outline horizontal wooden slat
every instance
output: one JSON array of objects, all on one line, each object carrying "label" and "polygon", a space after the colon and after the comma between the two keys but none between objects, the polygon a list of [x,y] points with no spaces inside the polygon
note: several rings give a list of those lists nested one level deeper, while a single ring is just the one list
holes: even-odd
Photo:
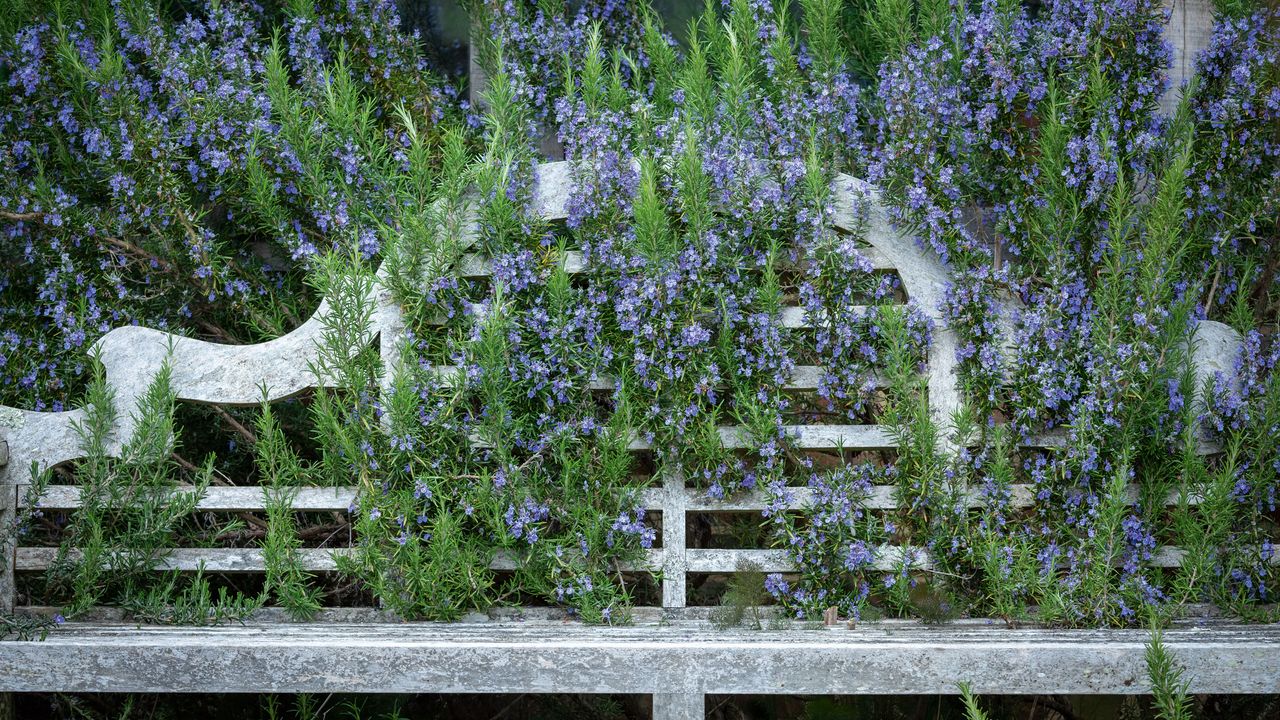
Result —
[{"label": "horizontal wooden slat", "polygon": [[[740,493],[720,500],[709,497],[704,491],[690,489],[685,504],[687,511],[710,512],[743,512],[764,510],[770,499],[762,492]],[[874,510],[896,509],[898,505],[896,497],[897,488],[893,486],[879,485],[872,487],[861,507]],[[1035,506],[1036,488],[1031,484],[1015,484],[1010,487],[1009,509],[1022,509]],[[786,505],[794,509],[803,509],[812,504],[813,490],[805,485],[785,488],[792,501]],[[980,489],[972,488],[965,493],[965,501],[968,507],[979,508],[988,504],[988,498],[984,497]],[[658,510],[661,503],[661,493],[655,491],[646,497],[647,507]],[[1129,485],[1125,492],[1131,500],[1137,500],[1140,491],[1138,485]],[[1166,505],[1176,505],[1179,501],[1179,494],[1171,491],[1166,498]],[[1200,495],[1192,494],[1188,503],[1194,505],[1200,503]]]},{"label": "horizontal wooden slat", "polygon": [[[202,568],[207,572],[233,574],[262,572],[266,569],[262,550],[258,548],[174,548],[169,550],[164,560],[154,568],[158,571],[194,572]],[[348,555],[352,551],[347,548],[301,548],[294,553],[302,568],[312,572],[332,572],[338,570],[334,555]],[[56,560],[58,549],[46,547],[18,547],[15,554],[15,569],[22,572],[41,571],[51,567]],[[499,552],[489,566],[494,570],[515,570],[518,560],[512,554]],[[651,555],[660,564],[661,550],[653,550]],[[71,551],[70,556],[74,561],[80,558],[79,551]],[[639,569],[625,566],[624,570]]]},{"label": "horizontal wooden slat", "polygon": [[[688,549],[687,554],[688,572],[715,573],[732,572],[741,568],[744,563],[752,563],[765,572],[793,572],[796,568],[788,561],[785,550],[773,549]],[[921,570],[933,570],[934,564],[927,549],[886,545],[876,549],[873,566],[876,570],[889,571],[900,569],[904,557],[913,558],[912,567]],[[1173,568],[1179,566],[1185,554],[1183,549],[1172,546],[1163,546],[1155,549],[1150,560],[1146,564],[1153,567]],[[1280,566],[1280,556],[1271,561]]]},{"label": "horizontal wooden slat", "polygon": [[[1033,436],[1020,446],[1028,448],[1060,449],[1068,447],[1069,442],[1068,428],[1059,427],[1038,434]],[[1221,446],[1216,442],[1208,437],[1204,433],[1200,433],[1196,440],[1197,444],[1196,453],[1203,455],[1207,455],[1221,452]]]},{"label": "horizontal wooden slat", "polygon": [[[175,548],[156,569],[193,572],[203,565],[206,571],[220,573],[245,573],[262,572],[265,568],[261,550],[253,548]],[[768,572],[790,572],[796,569],[788,562],[785,550],[769,549],[686,549],[687,571],[702,573],[730,573],[741,569],[744,563],[753,563]],[[933,567],[929,554],[925,549],[886,545],[876,549],[873,567],[879,570],[891,571],[900,568],[901,559],[908,554],[916,560],[911,567],[927,571]],[[16,551],[16,570],[26,572],[46,570],[56,558],[57,549],[44,547],[19,547]],[[333,555],[349,553],[349,549],[327,549],[305,548],[296,552],[303,569],[319,572],[329,572],[337,569]],[[1178,567],[1185,553],[1180,547],[1162,546],[1154,551],[1148,565],[1156,567]],[[662,566],[663,550],[648,550],[646,564],[621,566],[620,570],[631,571],[656,570]],[[507,554],[499,554],[491,565],[494,570],[513,570],[517,565],[517,557]],[[1280,566],[1280,553],[1269,562]]]},{"label": "horizontal wooden slat", "polygon": [[[824,370],[822,366],[801,365],[794,368],[783,389],[790,391],[811,391],[817,389]],[[592,390],[608,391],[616,388],[616,379],[609,376],[601,376],[589,381],[587,387]],[[461,371],[455,366],[441,365],[433,367],[436,377],[446,380],[452,380],[461,378]],[[868,382],[878,388],[886,387],[887,379],[880,373],[869,373]]]},{"label": "horizontal wooden slat", "polygon": [[[176,548],[170,550],[166,558],[154,568],[159,571],[177,570],[183,572],[194,572],[202,567],[208,573],[252,573],[263,572],[265,566],[261,549],[255,548]],[[16,571],[42,571],[53,565],[57,555],[57,548],[35,547],[18,547],[16,553]],[[345,549],[326,549],[304,548],[296,551],[296,557],[303,568],[310,571],[329,572],[336,570],[333,554],[350,552]],[[80,555],[77,550],[69,553],[71,560],[79,560]]]},{"label": "horizontal wooden slat", "polygon": [[[848,450],[876,450],[896,447],[896,440],[887,426],[875,425],[788,425],[786,431],[798,449],[831,449],[842,448]],[[751,449],[756,446],[750,442],[744,427],[719,427],[722,446],[731,449]],[[651,449],[646,441],[639,440],[631,444],[632,449]]]},{"label": "horizontal wooden slat", "polygon": [[[476,278],[490,276],[492,272],[489,260],[481,254],[475,253],[467,253],[461,259],[457,268],[458,277],[469,278]],[[870,261],[873,270],[878,271],[892,270],[896,267],[883,252],[872,246],[860,247],[859,252]],[[586,264],[580,251],[569,250],[564,253],[563,266],[566,272],[570,274],[578,274],[586,271]]]},{"label": "horizontal wooden slat", "polygon": [[[207,488],[197,506],[197,510],[208,512],[261,511],[265,509],[263,488],[256,486],[213,486]],[[295,489],[291,504],[292,510],[306,512],[333,511],[345,512],[355,503],[357,487],[303,487]],[[762,492],[738,493],[720,500],[709,497],[705,491],[691,488],[686,491],[683,506],[691,512],[746,512],[762,510],[770,501]],[[71,510],[80,507],[80,486],[53,485],[47,487],[38,504],[38,508],[50,510]],[[892,509],[897,507],[895,486],[873,486],[862,506],[868,509]],[[1016,509],[1030,507],[1034,504],[1034,486],[1016,483],[1011,488],[1010,507]],[[641,502],[648,510],[661,510],[665,499],[665,489],[651,488],[641,492]],[[812,490],[806,486],[787,487],[792,501],[788,507],[805,508],[812,502]],[[981,507],[987,502],[978,489],[972,489],[966,495],[968,507]],[[1137,485],[1130,485],[1126,490],[1131,499],[1136,499],[1139,491]],[[1171,493],[1166,502],[1171,505],[1178,503],[1177,493]],[[1193,495],[1189,498],[1191,504],[1198,504],[1200,497]],[[191,491],[190,486],[181,486],[173,491]]]},{"label": "horizontal wooden slat", "polygon": [[[886,450],[896,447],[896,442],[886,425],[790,425],[785,429],[798,449]],[[718,428],[722,446],[728,449],[751,449],[756,446],[749,441],[745,430],[738,426],[726,426]],[[637,437],[628,444],[628,448],[633,451],[652,450],[652,444],[647,440]],[[480,437],[472,437],[472,447],[481,448],[490,446]]]},{"label": "horizontal wooden slat", "polygon": [[[523,627],[542,625],[551,629],[564,628],[571,614],[566,607],[546,605],[496,606],[470,612],[458,619],[453,626],[489,625],[517,621]],[[678,622],[695,631],[711,628],[719,606],[703,605],[664,608],[656,606],[631,606],[630,615],[634,625],[655,625]],[[366,606],[322,607],[308,623],[370,624],[375,623],[405,623],[407,619],[388,609]],[[1208,627],[1232,623],[1234,615],[1212,604],[1200,603],[1184,603],[1170,620],[1172,627]],[[94,606],[75,616],[73,623],[115,624],[129,622],[129,610],[115,606]],[[245,621],[270,624],[295,622],[284,607],[267,605],[251,612]],[[890,630],[918,627],[921,621],[915,618],[882,618],[874,621],[864,621],[860,627]],[[65,608],[51,605],[17,605],[14,612],[19,616],[52,618]],[[963,634],[969,629],[991,627],[992,619],[960,617],[948,621],[947,625]],[[1026,618],[1017,623],[1020,628],[1052,628],[1057,626],[1037,623],[1038,606],[1028,605]],[[769,604],[758,608],[768,613]],[[1275,609],[1269,605],[1265,609]]]},{"label": "horizontal wooden slat", "polygon": [[[870,623],[814,629],[809,624],[768,632],[673,623],[620,627],[510,622],[450,624],[422,623],[260,624],[173,628],[67,623],[41,642],[7,642],[0,646],[0,692],[403,693],[577,693],[954,694],[963,681],[980,694],[1149,694],[1145,663],[1146,630],[1100,630],[1008,629],[1000,623],[950,623],[940,626]],[[1163,643],[1186,673],[1190,693],[1280,693],[1280,674],[1273,669],[1280,626],[1221,624],[1166,630]]]},{"label": "horizontal wooden slat", "polygon": [[[760,571],[784,573],[796,571],[795,566],[789,561],[785,550],[773,549],[688,549],[686,553],[687,571],[693,573],[730,573],[744,569],[748,564],[756,566]],[[914,557],[913,567],[924,570],[930,569],[931,565],[926,552],[921,549],[886,545],[876,549],[872,567],[877,570],[892,571],[900,569],[904,557]]]},{"label": "horizontal wooden slat", "polygon": [[[257,486],[211,486],[206,488],[197,506],[197,510],[206,512],[261,511],[265,509],[264,488]],[[346,511],[354,501],[357,489],[353,487],[300,487],[293,489],[290,506],[296,511]],[[52,485],[46,487],[38,503],[38,508],[53,510],[80,508],[80,487],[69,485]],[[169,492],[191,492],[193,486],[177,486]]]},{"label": "horizontal wooden slat", "polygon": [[[811,327],[805,308],[797,306],[784,306],[780,311],[779,323],[781,327],[792,329],[801,329]],[[868,312],[874,306],[850,305],[847,310],[856,315],[862,315]],[[430,318],[425,321],[427,325],[445,325],[447,320],[443,313]],[[475,315],[477,320],[483,319],[483,315]]]}]

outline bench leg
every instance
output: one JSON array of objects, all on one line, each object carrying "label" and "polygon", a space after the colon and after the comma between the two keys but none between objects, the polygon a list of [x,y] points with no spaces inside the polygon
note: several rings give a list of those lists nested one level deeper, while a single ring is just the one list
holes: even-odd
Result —
[{"label": "bench leg", "polygon": [[[3,463],[0,463],[0,614],[13,612],[15,599],[14,576],[14,541],[4,540],[10,536],[15,520],[17,497],[17,486],[3,483]],[[12,694],[0,692],[0,720],[14,720],[15,714]],[[7,447],[4,447],[4,457],[0,459],[7,461]]]},{"label": "bench leg", "polygon": [[14,572],[16,539],[13,532],[15,528],[18,486],[3,483],[3,467],[0,465],[0,613],[9,613],[13,611],[15,602],[15,591]]},{"label": "bench leg", "polygon": [[701,694],[681,693],[653,694],[653,720],[704,720],[706,714],[705,703],[705,696]]}]

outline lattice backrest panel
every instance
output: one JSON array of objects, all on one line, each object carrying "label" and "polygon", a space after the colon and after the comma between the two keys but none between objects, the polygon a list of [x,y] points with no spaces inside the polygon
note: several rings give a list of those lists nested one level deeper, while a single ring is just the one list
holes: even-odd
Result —
[{"label": "lattice backrest panel", "polygon": [[[118,452],[133,433],[131,411],[168,357],[172,370],[172,384],[178,400],[227,406],[254,406],[262,403],[264,385],[273,402],[319,386],[311,370],[330,304],[323,300],[312,317],[291,333],[266,343],[244,346],[221,345],[140,327],[116,328],[101,339],[97,346],[118,410],[119,423],[108,452]],[[935,328],[927,362],[928,401],[934,419],[945,428],[960,405],[955,372],[956,338],[938,312],[949,278],[945,267],[911,238],[893,229],[872,188],[844,174],[833,180],[834,224],[843,231],[862,234],[874,269],[896,271],[907,296],[932,320]],[[747,561],[768,572],[792,571],[785,551],[759,548],[721,549],[690,547],[685,534],[690,514],[754,512],[765,510],[766,500],[760,492],[712,500],[705,491],[688,487],[680,474],[668,471],[643,495],[643,505],[661,515],[662,546],[649,551],[646,564],[622,570],[661,571],[662,605],[670,609],[687,605],[689,575],[736,573]],[[0,476],[5,504],[16,508],[33,462],[45,468],[81,457],[80,441],[73,426],[85,416],[82,410],[56,413],[30,412],[0,407],[0,438],[8,454],[0,453]],[[802,425],[788,427],[797,450],[894,450],[893,435],[880,425]],[[181,549],[169,555],[165,567],[193,571],[202,565],[210,573],[261,573],[265,566],[260,550],[235,548]],[[1199,378],[1230,371],[1239,347],[1239,336],[1219,322],[1201,322],[1193,354]],[[405,322],[389,291],[379,282],[368,301],[376,308],[367,332],[370,343],[376,337],[385,366],[392,368],[405,335]],[[564,219],[572,182],[569,162],[538,165],[533,207],[546,220]],[[209,487],[197,509],[209,512],[263,511],[265,498],[261,487]],[[356,488],[303,487],[293,496],[292,509],[303,512],[346,512],[355,502]],[[40,571],[50,567],[56,548],[17,547],[0,584],[0,597],[12,591],[12,572]],[[920,548],[884,546],[875,553],[875,568],[898,569],[906,559],[919,569],[930,566],[929,554]],[[40,499],[40,508],[69,511],[79,505],[79,487],[54,485]],[[302,549],[298,555],[305,569],[320,572],[336,570],[334,555],[346,550]],[[817,387],[822,368],[800,365],[786,389],[810,392]],[[876,511],[896,508],[895,491],[890,486],[875,486],[865,506]],[[488,275],[487,263],[478,255],[467,255],[457,269],[462,277]],[[1156,566],[1177,566],[1180,552],[1175,548],[1160,548],[1152,559]],[[1035,502],[1029,485],[1013,486],[1012,506],[1029,507]],[[811,501],[808,487],[793,487],[786,493],[792,508],[802,508]],[[790,327],[806,327],[807,319],[802,308],[787,308],[782,319]],[[742,447],[739,429],[725,426],[720,432],[725,447]],[[584,272],[581,256],[570,252],[564,262],[569,273]],[[1050,434],[1030,443],[1044,448],[1062,442],[1062,436]],[[493,569],[511,569],[513,559],[499,556]],[[976,491],[965,495],[973,508],[984,502]],[[650,447],[638,439],[630,447],[638,452]],[[597,389],[608,389],[610,380],[602,379]]]}]

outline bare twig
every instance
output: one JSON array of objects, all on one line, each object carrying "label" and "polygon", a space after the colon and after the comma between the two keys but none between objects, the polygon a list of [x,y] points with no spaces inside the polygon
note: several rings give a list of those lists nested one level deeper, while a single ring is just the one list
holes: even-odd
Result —
[{"label": "bare twig", "polygon": [[43,222],[44,212],[35,212],[17,213],[5,210],[0,210],[0,219],[10,220],[15,222],[30,221],[38,221]]},{"label": "bare twig", "polygon": [[256,445],[258,440],[255,434],[239,422],[224,409],[217,405],[210,405],[214,412],[219,415],[222,419],[227,424],[251,445]]},{"label": "bare twig", "polygon": [[[268,528],[268,523],[250,512],[240,511],[235,514],[247,523],[264,530]],[[175,452],[171,453],[171,457],[182,466],[191,472],[200,473],[204,470],[198,467]],[[224,475],[215,469],[210,475],[211,481],[220,486],[231,486],[232,484],[226,479]]]}]

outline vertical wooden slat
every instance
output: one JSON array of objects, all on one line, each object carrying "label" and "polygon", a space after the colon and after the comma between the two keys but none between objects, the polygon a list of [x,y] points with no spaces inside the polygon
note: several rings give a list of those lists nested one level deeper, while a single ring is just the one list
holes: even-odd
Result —
[{"label": "vertical wooden slat", "polygon": [[16,562],[16,513],[18,485],[0,484],[0,557],[4,558],[0,562],[0,612],[8,613],[13,611],[15,600],[14,569]]},{"label": "vertical wooden slat", "polygon": [[1161,100],[1161,111],[1170,114],[1174,112],[1180,99],[1182,84],[1194,74],[1196,57],[1208,44],[1212,33],[1214,14],[1210,0],[1166,0],[1165,5],[1170,9],[1170,18],[1165,30],[1165,38],[1173,47],[1172,64],[1169,71],[1170,87]]},{"label": "vertical wooden slat", "polygon": [[480,49],[478,45],[486,37],[487,29],[482,26],[477,19],[473,19],[468,47],[468,89],[472,112],[479,112],[483,105],[484,94],[487,86],[487,77],[480,60]]},{"label": "vertical wooden slat", "polygon": [[666,608],[678,608],[686,606],[686,504],[685,481],[683,473],[672,469],[663,469],[663,486],[664,490],[662,506],[663,556],[662,604]]},{"label": "vertical wooden slat", "polygon": [[[16,525],[17,486],[0,483],[0,555],[3,559],[0,563],[0,613],[13,612],[15,600],[14,573],[16,546],[16,539],[12,531]],[[0,692],[0,720],[14,720],[15,714],[12,694]],[[3,461],[7,462],[7,444],[5,444]],[[10,538],[7,542],[2,538]]]},{"label": "vertical wooden slat", "polygon": [[939,328],[934,334],[932,342],[927,350],[927,387],[929,408],[931,416],[939,431],[940,450],[951,456],[957,449],[951,426],[955,415],[963,406],[958,385],[956,356],[957,338],[955,331],[949,328]]},{"label": "vertical wooden slat", "polygon": [[[383,374],[381,386],[383,407],[389,407],[392,389],[401,365],[400,351],[406,336],[405,321],[399,305],[384,283],[380,283],[377,293],[378,304],[374,311],[378,317],[376,325],[379,329],[379,345]],[[383,429],[389,432],[391,428],[391,413],[383,413],[381,420]]]},{"label": "vertical wooden slat", "polygon": [[705,696],[697,693],[664,693],[653,695],[653,720],[703,720],[706,714],[705,703]]}]

